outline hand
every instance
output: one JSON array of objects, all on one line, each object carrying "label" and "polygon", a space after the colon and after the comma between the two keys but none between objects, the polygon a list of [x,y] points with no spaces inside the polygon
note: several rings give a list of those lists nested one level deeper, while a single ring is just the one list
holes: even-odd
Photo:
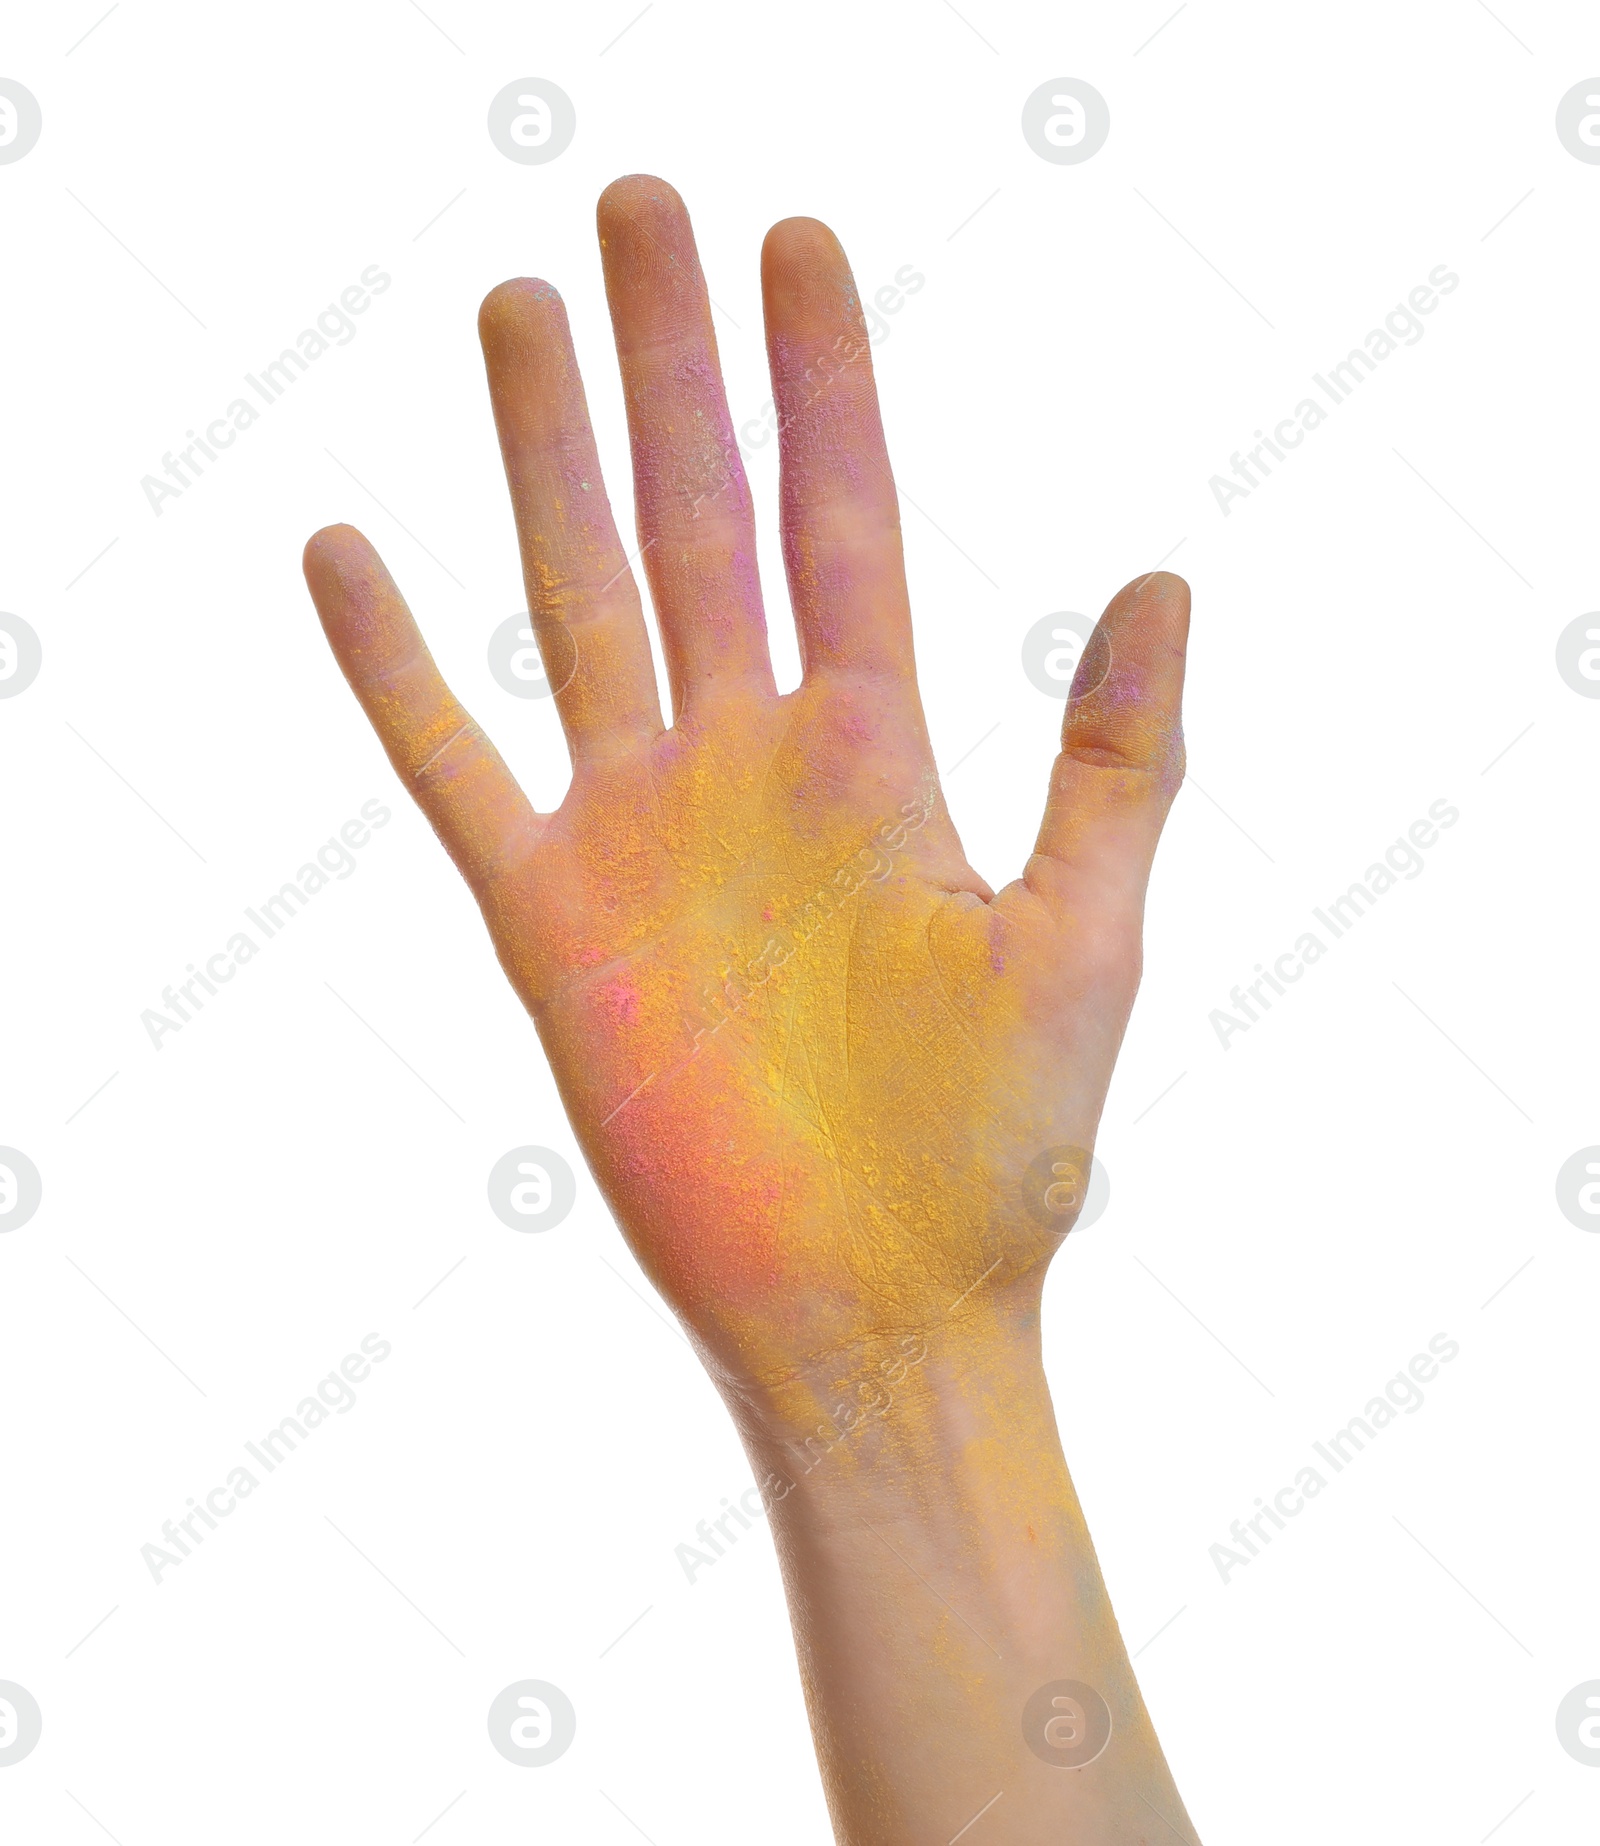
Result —
[{"label": "hand", "polygon": [[916,684],[896,503],[855,286],[837,240],[815,220],[787,220],[768,234],[761,270],[781,446],[785,562],[805,670],[800,687],[779,697],[768,659],[749,494],[726,407],[705,288],[683,204],[661,181],[633,178],[609,187],[599,206],[600,242],[629,415],[641,551],[668,662],[674,722],[663,730],[639,595],[609,511],[563,306],[544,282],[508,282],[487,297],[479,323],[523,555],[529,606],[574,759],[571,789],[555,814],[535,816],[493,747],[444,687],[393,584],[364,538],[339,526],[310,541],[306,573],[334,651],[390,756],[479,898],[502,963],[536,1023],[581,1145],[635,1252],[729,1384],[758,1390],[823,1361],[825,1394],[873,1377],[881,1357],[990,1295],[1033,1290],[1073,1214],[1029,1211],[1053,1183],[1051,1204],[1070,1205],[1072,1176],[1029,1173],[1049,1148],[1089,1149],[1137,981],[1143,891],[1158,831],[1184,769],[1178,717],[1188,593],[1178,578],[1152,574],[1115,598],[1081,666],[1036,850],[1019,879],[996,895],[967,863],[942,799]]},{"label": "hand", "polygon": [[[369,544],[348,526],[323,530],[307,546],[306,574],[333,651],[395,766],[476,894],[503,966],[534,1019],[582,1148],[636,1254],[687,1325],[738,1419],[779,1534],[824,1771],[841,1840],[949,1837],[995,1775],[1010,1778],[1007,1839],[1134,1838],[1152,1806],[1181,1815],[1119,1642],[1057,1444],[1037,1352],[1037,1303],[1045,1266],[1069,1227],[1139,974],[1142,901],[1157,836],[1184,771],[1179,712],[1189,593],[1179,578],[1151,573],[1114,597],[1080,664],[1034,855],[998,895],[967,863],[942,798],[918,696],[896,503],[857,294],[840,246],[821,223],[791,218],[768,233],[761,275],[781,453],[783,554],[805,677],[779,697],[768,660],[749,493],[726,407],[705,287],[682,201],[658,179],[627,178],[602,195],[598,227],[631,431],[639,547],[668,665],[673,721],[663,729],[639,595],[608,507],[563,305],[545,282],[506,282],[484,301],[479,324],[537,637],[573,757],[572,785],[555,814],[535,815],[497,753],[442,682],[397,591]],[[1119,1767],[1091,1786],[1025,1752],[1019,1717],[1029,1693],[1071,1670],[1106,1688]],[[943,1736],[954,1752],[931,1772],[926,1745]]]}]

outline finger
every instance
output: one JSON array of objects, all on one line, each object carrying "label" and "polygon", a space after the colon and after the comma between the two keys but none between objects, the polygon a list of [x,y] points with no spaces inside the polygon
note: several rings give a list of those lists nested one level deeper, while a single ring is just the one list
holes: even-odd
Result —
[{"label": "finger", "polygon": [[525,279],[502,283],[487,296],[479,312],[479,332],[519,539],[531,619],[573,757],[619,747],[628,751],[661,732],[661,717],[649,644],[638,595],[607,501],[564,305],[548,283]]},{"label": "finger", "polygon": [[712,682],[739,680],[774,693],[757,571],[753,507],[726,403],[708,297],[686,209],[673,187],[647,175],[616,180],[600,197],[597,215],[605,278],[625,396],[632,449],[637,535],[662,637],[675,713]]},{"label": "finger", "polygon": [[807,675],[838,669],[911,678],[914,664],[897,500],[884,443],[865,324],[849,266],[833,232],[814,219],[792,218],[773,226],[763,246],[762,273],[769,357],[781,444],[781,520],[786,571]]},{"label": "finger", "polygon": [[385,566],[361,532],[340,524],[318,531],[306,545],[303,570],[332,651],[403,784],[426,816],[470,886],[480,896],[501,873],[522,860],[541,824],[501,757],[447,688]]},{"label": "finger", "polygon": [[1054,764],[1045,817],[1024,881],[1056,909],[1089,908],[1123,922],[1138,921],[1154,851],[1167,812],[1184,775],[1181,703],[1190,603],[1189,585],[1173,574],[1156,571],[1125,587],[1112,601],[1090,639],[1076,673],[1064,720],[1062,748]]}]

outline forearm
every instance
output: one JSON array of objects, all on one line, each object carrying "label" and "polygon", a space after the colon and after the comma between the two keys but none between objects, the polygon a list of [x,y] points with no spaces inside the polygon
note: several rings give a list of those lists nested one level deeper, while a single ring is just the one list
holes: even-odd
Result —
[{"label": "forearm", "polygon": [[736,1403],[736,1415],[764,1490],[784,1572],[808,1705],[836,1831],[846,1846],[1006,1842],[1006,1846],[1091,1846],[1194,1838],[1133,1678],[1061,1449],[1038,1351],[1036,1314],[1024,1308],[873,1346],[857,1361]]}]

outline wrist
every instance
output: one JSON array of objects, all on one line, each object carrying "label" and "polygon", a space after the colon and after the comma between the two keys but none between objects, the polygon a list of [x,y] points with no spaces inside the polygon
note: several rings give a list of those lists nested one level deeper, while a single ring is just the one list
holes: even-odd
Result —
[{"label": "wrist", "polygon": [[[1139,1694],[1064,1460],[1040,1357],[1037,1291],[1008,1290],[916,1334],[891,1331],[854,1343],[849,1352],[796,1365],[757,1391],[723,1387],[754,1468],[789,1595],[800,1668],[839,1840],[858,1846],[891,1838],[946,1840],[959,1835],[1004,1790],[1008,1837],[1028,1846],[1069,1838],[1087,1843],[1143,1839],[1155,1813],[1178,1838],[1192,1839]],[[1080,1718],[1095,1752],[1079,1764],[1053,1752],[1075,1740]]]},{"label": "wrist", "polygon": [[758,1388],[723,1386],[769,1510],[802,1499],[816,1518],[953,1516],[957,1508],[980,1503],[1009,1480],[1060,1508],[1071,1498],[1043,1368],[1038,1335],[1037,1291],[1011,1301],[997,1297],[977,1311],[911,1332],[886,1329],[852,1343],[848,1351],[814,1357]]}]

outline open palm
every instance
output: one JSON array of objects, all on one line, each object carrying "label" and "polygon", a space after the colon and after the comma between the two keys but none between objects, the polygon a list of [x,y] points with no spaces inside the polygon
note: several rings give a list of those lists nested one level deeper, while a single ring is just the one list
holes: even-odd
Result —
[{"label": "open palm", "polygon": [[805,670],[800,687],[780,697],[768,659],[749,496],[727,412],[704,285],[682,201],[659,179],[629,178],[602,195],[598,224],[632,438],[639,544],[668,666],[674,721],[663,728],[641,603],[604,491],[563,305],[544,282],[505,283],[484,302],[479,327],[521,544],[530,613],[573,756],[573,782],[555,814],[535,815],[498,754],[444,686],[392,581],[360,533],[332,526],[308,544],[306,575],[333,650],[396,768],[477,895],[503,965],[535,1020],[584,1152],[634,1248],[731,1389],[802,1378],[828,1399],[861,1397],[926,1330],[995,1297],[1027,1297],[1074,1217],[1105,1092],[1137,983],[1143,895],[1157,835],[1184,769],[1178,713],[1189,596],[1177,577],[1148,575],[1115,597],[1080,665],[1037,847],[1021,877],[996,895],[967,863],[941,797],[916,686],[897,512],[858,297],[838,242],[815,220],[789,219],[768,233],[761,272],[781,451],[784,560]]}]

